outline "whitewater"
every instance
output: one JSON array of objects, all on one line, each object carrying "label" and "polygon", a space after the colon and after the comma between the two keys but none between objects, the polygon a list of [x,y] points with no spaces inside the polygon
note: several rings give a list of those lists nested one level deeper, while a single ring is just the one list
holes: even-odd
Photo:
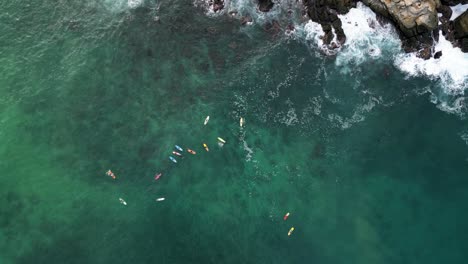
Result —
[{"label": "whitewater", "polygon": [[[454,48],[439,31],[439,40],[434,47],[434,52],[442,51],[442,57],[438,59],[431,58],[426,60],[417,57],[415,53],[405,53],[401,47],[401,42],[393,25],[389,24],[382,25],[376,18],[376,14],[360,2],[345,15],[339,15],[347,39],[344,45],[335,49],[331,49],[323,44],[321,37],[324,33],[319,24],[301,16],[302,6],[298,1],[278,1],[268,13],[260,12],[253,1],[245,0],[226,0],[224,9],[220,12],[214,12],[210,9],[209,0],[195,0],[193,5],[205,8],[207,15],[217,17],[224,15],[234,16],[240,19],[245,16],[250,16],[252,20],[251,24],[257,24],[261,26],[276,20],[285,25],[289,23],[294,25],[294,31],[285,30],[285,39],[293,38],[314,49],[315,54],[319,53],[325,56],[335,56],[335,64],[342,73],[351,74],[353,68],[366,62],[373,61],[392,64],[406,75],[407,79],[423,77],[432,80],[436,85],[424,88],[425,92],[431,95],[431,100],[442,110],[464,117],[468,109],[466,104],[464,95],[468,87],[468,53],[464,53],[458,48]],[[462,13],[468,5],[458,5],[453,7],[452,20]],[[333,42],[337,43],[336,36]]]}]

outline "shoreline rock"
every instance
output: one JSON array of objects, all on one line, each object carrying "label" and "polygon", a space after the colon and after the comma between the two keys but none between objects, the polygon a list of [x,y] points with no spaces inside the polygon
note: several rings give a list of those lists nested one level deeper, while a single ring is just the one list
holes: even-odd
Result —
[{"label": "shoreline rock", "polygon": [[[461,47],[463,52],[468,52],[468,9],[454,21],[450,20],[453,12],[450,6],[461,4],[468,4],[468,0],[301,0],[308,18],[321,25],[324,34],[321,38],[326,46],[331,50],[338,48],[346,42],[346,35],[342,28],[342,23],[337,14],[347,14],[350,9],[356,7],[357,1],[360,1],[371,9],[377,16],[379,23],[392,23],[396,28],[402,43],[402,47],[405,52],[416,52],[418,57],[428,59],[435,56],[440,57],[442,53],[436,53],[434,49],[435,43],[438,39],[440,30],[445,38],[451,42],[454,47]],[[250,0],[255,2],[260,12],[269,12],[275,5],[274,0]],[[224,7],[224,0],[211,0],[210,4],[215,12],[221,11]],[[252,17],[245,15],[241,20],[242,25],[252,22]],[[269,30],[273,27],[275,32],[280,30],[277,22],[267,26]],[[336,35],[337,43],[332,42]],[[442,14],[439,19],[438,13]]]},{"label": "shoreline rock", "polygon": [[438,10],[443,10],[446,16],[450,11],[442,6],[439,0],[362,0],[362,2],[372,10],[388,19],[394,24],[398,31],[405,52],[417,52],[418,57],[425,59],[431,58],[433,53],[434,40],[438,40]]},{"label": "shoreline rock", "polygon": [[258,4],[257,5],[260,11],[263,12],[267,12],[271,10],[273,8],[274,4],[272,1],[273,0],[257,0]]},{"label": "shoreline rock", "polygon": [[453,21],[453,33],[454,41],[458,44],[463,52],[468,53],[468,10],[467,10],[463,13]]},{"label": "shoreline rock", "polygon": [[213,12],[217,12],[222,10],[223,8],[224,10],[224,0],[210,0],[209,3],[209,4],[213,10]]},{"label": "shoreline rock", "polygon": [[[335,49],[342,45],[346,42],[346,36],[342,28],[342,21],[338,18],[338,14],[346,14],[351,8],[356,7],[356,2],[353,0],[302,0],[303,3],[306,9],[307,14],[310,19],[315,22],[320,24],[325,34],[322,38],[323,42],[331,49]],[[338,41],[338,43],[332,43],[334,36],[332,29],[335,33]]]}]

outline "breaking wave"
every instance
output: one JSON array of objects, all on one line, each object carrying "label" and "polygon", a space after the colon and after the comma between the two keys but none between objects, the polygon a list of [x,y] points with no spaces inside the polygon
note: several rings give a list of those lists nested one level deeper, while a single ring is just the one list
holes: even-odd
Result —
[{"label": "breaking wave", "polygon": [[[401,48],[401,43],[394,28],[391,24],[382,24],[377,20],[376,15],[371,9],[359,2],[356,8],[351,9],[346,15],[339,15],[347,39],[344,45],[333,50],[327,48],[320,37],[324,34],[319,24],[311,21],[304,22],[298,13],[301,9],[295,1],[285,1],[277,2],[269,13],[260,12],[253,1],[247,0],[225,0],[225,7],[222,12],[214,13],[211,9],[208,13],[217,15],[234,12],[243,16],[248,15],[252,17],[252,23],[260,24],[273,19],[281,21],[285,19],[295,26],[292,33],[286,33],[299,41],[305,41],[315,52],[336,55],[335,64],[340,71],[346,74],[352,71],[354,67],[370,61],[378,61],[385,63],[392,64],[409,78],[420,77],[432,80],[435,85],[429,89],[431,95],[431,101],[437,104],[437,107],[445,111],[463,116],[468,108],[463,95],[468,86],[468,54],[461,52],[460,48],[455,48],[440,33],[439,40],[435,47],[435,52],[442,51],[442,58],[436,59],[422,60],[413,53],[405,53]],[[452,7],[453,11],[453,19],[467,9],[468,5],[460,5]],[[195,3],[202,4],[209,10],[209,0],[196,0]],[[293,124],[294,122],[294,111],[286,115]],[[295,13],[291,15],[291,10],[300,10]]]},{"label": "breaking wave", "polygon": [[[97,4],[102,4],[106,9],[112,12],[123,12],[130,9],[134,9],[145,4],[145,0],[102,0]],[[151,0],[148,0],[147,1],[152,3],[150,4],[154,4],[153,2],[155,1]]]}]

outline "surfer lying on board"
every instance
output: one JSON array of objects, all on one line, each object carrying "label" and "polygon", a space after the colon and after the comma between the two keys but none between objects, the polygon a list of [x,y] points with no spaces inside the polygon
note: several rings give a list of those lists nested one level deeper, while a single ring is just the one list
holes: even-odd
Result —
[{"label": "surfer lying on board", "polygon": [[107,175],[113,178],[114,179],[116,179],[116,177],[114,173],[110,170],[109,169],[106,173],[106,175]]}]

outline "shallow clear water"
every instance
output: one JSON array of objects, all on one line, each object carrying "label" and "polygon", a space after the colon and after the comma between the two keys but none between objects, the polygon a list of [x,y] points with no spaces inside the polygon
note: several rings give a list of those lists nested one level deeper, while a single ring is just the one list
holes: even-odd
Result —
[{"label": "shallow clear water", "polygon": [[[243,28],[237,20],[225,16],[211,17],[188,1],[147,2],[129,9],[126,1],[46,1],[30,4],[11,0],[6,3],[0,16],[0,136],[0,263],[422,263],[464,263],[468,250],[464,235],[468,230],[468,217],[465,202],[468,197],[467,126],[464,118],[441,111],[433,104],[427,91],[440,83],[421,77],[407,77],[394,66],[391,58],[370,59],[343,67],[337,66],[335,57],[326,57],[300,39],[273,34],[257,24]],[[175,165],[168,160],[175,144],[198,151],[196,156],[187,154]],[[115,181],[104,174],[109,168],[118,176]],[[228,141],[222,148],[216,144],[218,135]],[[164,174],[157,183],[152,178],[160,170]],[[238,127],[240,116],[246,119],[245,128]],[[202,122],[208,114],[211,119],[206,127]],[[210,153],[203,150],[202,143],[208,143]],[[119,196],[127,201],[127,206],[119,204]],[[287,237],[290,226],[296,227],[294,233]],[[282,218],[286,212],[292,213],[286,222]],[[157,197],[166,197],[165,202],[155,202]]]}]

